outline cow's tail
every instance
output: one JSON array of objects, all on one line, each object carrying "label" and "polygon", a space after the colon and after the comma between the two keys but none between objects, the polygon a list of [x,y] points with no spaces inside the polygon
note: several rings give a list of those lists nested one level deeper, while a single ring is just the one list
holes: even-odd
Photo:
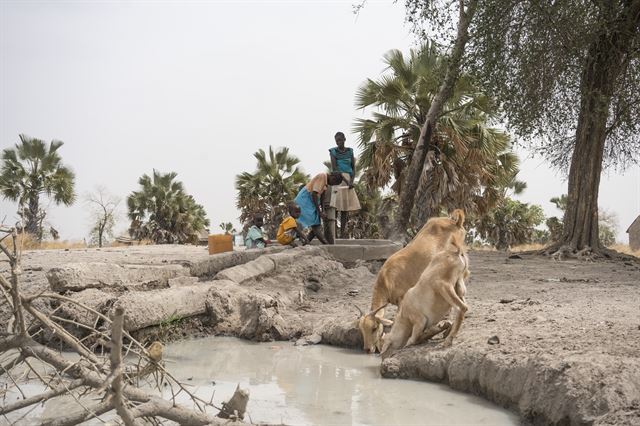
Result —
[{"label": "cow's tail", "polygon": [[454,220],[456,225],[458,228],[462,228],[464,223],[465,218],[465,214],[463,210],[461,209],[456,209],[452,212],[451,216],[452,220]]}]

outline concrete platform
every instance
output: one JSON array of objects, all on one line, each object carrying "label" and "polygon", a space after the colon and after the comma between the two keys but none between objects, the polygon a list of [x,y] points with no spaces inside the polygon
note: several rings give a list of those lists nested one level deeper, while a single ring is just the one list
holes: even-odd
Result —
[{"label": "concrete platform", "polygon": [[[334,257],[337,260],[341,262],[355,262],[359,260],[369,261],[378,260],[385,260],[393,254],[402,248],[402,245],[389,240],[365,239],[360,240],[350,239],[337,239],[334,245],[322,245],[321,247]],[[314,242],[315,245],[320,243]]]}]

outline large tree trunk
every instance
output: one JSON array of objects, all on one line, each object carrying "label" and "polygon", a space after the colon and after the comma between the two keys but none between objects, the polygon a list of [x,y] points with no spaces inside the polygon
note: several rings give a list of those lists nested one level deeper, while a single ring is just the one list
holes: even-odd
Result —
[{"label": "large tree trunk", "polygon": [[576,251],[588,248],[597,251],[600,247],[598,221],[598,196],[609,110],[617,79],[624,70],[626,58],[632,45],[631,40],[638,35],[635,30],[640,21],[640,0],[628,1],[612,25],[607,25],[600,36],[595,40],[590,48],[581,81],[581,103],[574,150],[571,161],[568,183],[568,201],[564,219],[564,228],[562,238],[558,245]]},{"label": "large tree trunk", "polygon": [[432,136],[439,116],[445,103],[450,97],[459,75],[460,67],[465,47],[469,37],[468,29],[476,10],[478,0],[470,0],[465,12],[464,1],[459,0],[459,19],[456,38],[449,60],[447,71],[438,92],[431,103],[425,122],[422,127],[420,136],[407,171],[399,202],[399,211],[396,218],[395,230],[396,236],[404,236],[406,232],[414,205],[420,176]]}]

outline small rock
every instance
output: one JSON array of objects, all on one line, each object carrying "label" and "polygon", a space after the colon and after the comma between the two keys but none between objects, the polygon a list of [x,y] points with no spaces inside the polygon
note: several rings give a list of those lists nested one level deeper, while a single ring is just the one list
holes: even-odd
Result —
[{"label": "small rock", "polygon": [[485,321],[490,322],[494,322],[496,321],[495,318],[489,318]]},{"label": "small rock", "polygon": [[321,284],[318,282],[306,282],[305,284],[305,288],[310,290],[316,292],[321,288]]},{"label": "small rock", "polygon": [[500,344],[500,340],[498,336],[496,335],[494,335],[489,338],[487,342],[488,344],[493,345]]},{"label": "small rock", "polygon": [[501,298],[499,302],[503,304],[506,304],[514,302],[517,298],[514,296],[509,296]]},{"label": "small rock", "polygon": [[346,294],[353,297],[353,296],[357,296],[359,294],[359,290],[355,289],[348,290]]},{"label": "small rock", "polygon": [[513,254],[507,257],[510,259],[521,259],[523,258],[519,255],[517,254]]},{"label": "small rock", "polygon": [[295,342],[294,346],[303,346],[319,344],[322,340],[322,336],[320,334],[314,333],[314,334],[300,338]]},{"label": "small rock", "polygon": [[319,344],[322,340],[322,336],[319,334],[315,333],[307,337],[307,341],[311,344]]}]

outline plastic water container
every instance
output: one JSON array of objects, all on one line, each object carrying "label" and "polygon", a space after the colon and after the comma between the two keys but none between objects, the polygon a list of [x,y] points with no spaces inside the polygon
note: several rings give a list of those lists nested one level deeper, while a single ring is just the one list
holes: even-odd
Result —
[{"label": "plastic water container", "polygon": [[226,252],[233,251],[233,236],[229,234],[224,234],[220,235],[208,235],[208,251],[210,255],[220,253]]}]

